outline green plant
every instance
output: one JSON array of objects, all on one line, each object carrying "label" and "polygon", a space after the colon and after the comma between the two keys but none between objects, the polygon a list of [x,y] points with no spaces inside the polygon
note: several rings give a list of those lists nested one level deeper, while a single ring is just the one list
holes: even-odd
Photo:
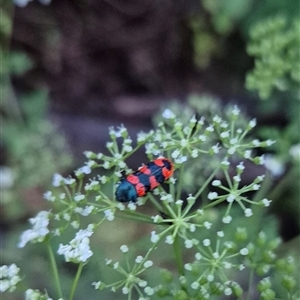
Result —
[{"label": "green plant", "polygon": [[[90,283],[98,291],[97,298],[108,289],[124,299],[219,299],[224,295],[232,295],[237,299],[252,299],[251,291],[255,285],[253,280],[256,275],[261,279],[256,287],[261,299],[274,299],[279,297],[287,299],[296,299],[300,295],[295,280],[295,264],[293,258],[280,258],[275,254],[280,244],[275,225],[265,227],[264,207],[269,206],[271,201],[263,197],[260,190],[265,175],[258,176],[250,183],[244,186],[240,185],[245,167],[242,161],[247,160],[257,164],[264,164],[264,157],[255,155],[255,149],[267,147],[273,144],[273,140],[261,141],[246,137],[256,124],[256,120],[252,120],[243,127],[237,126],[241,111],[235,106],[226,118],[215,115],[210,123],[206,123],[203,117],[199,121],[194,117],[185,122],[179,120],[169,108],[163,112],[163,121],[159,123],[156,129],[149,132],[139,134],[135,146],[125,127],[110,130],[111,141],[107,143],[108,155],[102,153],[84,152],[88,160],[85,165],[74,172],[74,177],[65,178],[58,174],[53,177],[53,189],[45,193],[44,197],[53,208],[49,211],[42,211],[29,220],[33,228],[24,231],[20,238],[19,247],[23,248],[28,243],[42,243],[47,250],[54,278],[53,284],[49,283],[45,293],[35,289],[27,289],[26,294],[27,299],[48,299],[52,297],[63,299],[74,299],[83,270],[96,258],[98,265],[104,263],[109,271],[100,272],[98,276],[93,271],[94,281]],[[126,163],[127,159],[143,146],[149,160],[161,155],[173,159],[176,171],[167,186],[161,186],[136,202],[125,204],[115,201],[114,192],[124,169],[127,174],[131,172]],[[137,224],[148,223],[153,227],[147,242],[143,241],[146,248],[142,250],[137,247],[124,245],[120,247],[121,255],[115,258],[103,256],[91,246],[93,239],[108,221],[112,228],[118,218],[128,219],[129,224],[132,220]],[[197,163],[199,156],[219,160],[218,164],[202,184],[197,186],[192,193],[183,189],[183,181],[190,162]],[[55,256],[55,252],[77,268],[72,284],[62,286],[59,259]],[[15,284],[19,285],[14,273],[14,281],[10,282],[11,277],[5,272],[1,276],[2,290],[14,289]],[[146,204],[152,206],[152,213],[142,212],[142,206]],[[275,274],[281,282],[281,292],[274,284]],[[239,280],[240,274],[246,274],[246,285]],[[235,176],[228,175],[231,168],[235,170]],[[220,174],[224,175],[225,181],[217,179]],[[255,193],[255,197],[249,198],[247,193]],[[211,145],[210,140],[218,140],[217,144]],[[93,171],[98,173],[92,177],[88,176]],[[65,239],[71,231],[73,237]],[[162,258],[166,266],[160,266]],[[125,230],[125,226],[116,230]],[[239,163],[232,163],[239,158]]]}]

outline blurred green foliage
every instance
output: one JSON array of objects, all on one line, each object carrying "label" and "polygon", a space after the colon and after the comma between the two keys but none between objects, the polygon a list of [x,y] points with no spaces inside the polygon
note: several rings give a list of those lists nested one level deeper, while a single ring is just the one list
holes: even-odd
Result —
[{"label": "blurred green foliage", "polygon": [[257,23],[250,32],[250,41],[247,49],[249,54],[255,57],[255,68],[247,75],[246,82],[246,86],[249,90],[258,91],[260,98],[266,100],[271,96],[274,89],[281,91],[289,91],[294,92],[294,97],[300,99],[300,20],[296,19],[289,23],[285,17],[278,16]]},{"label": "blurred green foliage", "polygon": [[53,174],[58,171],[62,171],[71,166],[72,162],[72,157],[63,136],[57,130],[46,117],[48,106],[48,92],[44,89],[39,89],[24,93],[21,89],[17,91],[12,84],[12,79],[17,79],[21,76],[26,76],[26,73],[34,67],[34,63],[24,51],[10,51],[10,42],[14,9],[14,5],[9,1],[4,1],[3,6],[0,10],[1,17],[0,42],[0,52],[1,62],[0,75],[1,79],[0,83],[1,101],[0,107],[2,120],[1,147],[4,154],[2,159],[1,174],[1,205],[1,209],[5,207],[5,214],[3,214],[3,223],[7,219],[11,220],[22,217],[27,214],[26,203],[24,203],[24,191],[41,187],[46,187],[49,183]]},{"label": "blurred green foliage", "polygon": [[222,56],[222,50],[226,44],[228,36],[236,31],[244,41],[247,42],[249,30],[258,23],[274,16],[279,15],[289,20],[299,18],[299,0],[280,1],[266,0],[229,0],[225,1],[219,0],[203,0],[201,3],[201,9],[192,15],[190,19],[191,29],[194,35],[193,45],[194,49],[194,62],[201,68],[207,67],[211,58],[215,56]]}]

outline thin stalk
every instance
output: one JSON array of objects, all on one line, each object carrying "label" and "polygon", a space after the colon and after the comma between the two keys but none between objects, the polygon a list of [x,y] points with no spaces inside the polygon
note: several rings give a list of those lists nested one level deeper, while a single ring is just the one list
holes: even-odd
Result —
[{"label": "thin stalk", "polygon": [[254,269],[252,268],[250,272],[249,283],[248,287],[248,291],[247,300],[251,300],[251,293],[253,281],[254,273]]},{"label": "thin stalk", "polygon": [[177,265],[178,271],[180,275],[184,275],[184,268],[182,256],[182,251],[180,243],[180,240],[178,235],[176,235],[173,245],[174,252],[175,254],[175,258]]},{"label": "thin stalk", "polygon": [[49,240],[47,243],[47,247],[50,259],[52,269],[54,277],[56,287],[59,298],[63,298],[62,293],[62,291],[60,283],[58,271],[57,266],[53,252],[52,248],[51,247]]},{"label": "thin stalk", "polygon": [[73,300],[73,299],[75,292],[75,291],[77,287],[80,276],[84,265],[83,263],[80,263],[77,271],[76,276],[73,283],[70,295],[69,300]]}]

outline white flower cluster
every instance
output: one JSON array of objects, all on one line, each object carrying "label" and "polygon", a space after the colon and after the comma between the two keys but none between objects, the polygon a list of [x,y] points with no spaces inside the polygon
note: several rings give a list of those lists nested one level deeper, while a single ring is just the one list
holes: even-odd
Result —
[{"label": "white flower cluster", "polygon": [[65,256],[65,260],[68,262],[72,261],[73,262],[77,263],[82,262],[86,262],[93,254],[93,253],[90,249],[89,243],[90,241],[89,237],[93,234],[94,226],[95,225],[90,224],[87,228],[87,229],[82,230],[82,229],[77,232],[74,239],[73,239],[66,245],[60,244],[57,253]]},{"label": "white flower cluster", "polygon": [[46,211],[40,211],[35,218],[30,218],[29,221],[33,226],[32,229],[27,230],[23,232],[20,238],[20,241],[18,245],[19,248],[23,248],[29,241],[36,242],[40,242],[44,241],[45,237],[49,233],[49,229],[47,227],[49,223],[49,216],[50,212]]},{"label": "white flower cluster", "polygon": [[13,292],[16,288],[17,283],[21,281],[21,279],[19,275],[19,271],[20,269],[15,265],[17,264],[11,264],[10,266],[4,265],[0,267],[0,291],[1,293],[6,291]]}]

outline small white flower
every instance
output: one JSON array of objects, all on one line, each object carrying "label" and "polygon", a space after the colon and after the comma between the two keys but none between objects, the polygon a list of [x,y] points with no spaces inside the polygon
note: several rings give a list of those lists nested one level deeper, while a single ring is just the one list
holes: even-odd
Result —
[{"label": "small white flower", "polygon": [[240,110],[237,105],[234,105],[234,107],[232,111],[232,113],[234,116],[238,116],[240,114]]},{"label": "small white flower", "polygon": [[253,215],[252,209],[248,208],[244,210],[244,213],[246,217],[249,217]]},{"label": "small white flower", "polygon": [[78,229],[80,224],[79,223],[77,220],[76,221],[72,221],[71,224],[71,225],[74,229]]},{"label": "small white flower", "polygon": [[252,187],[253,190],[259,190],[260,186],[259,184],[254,184]]},{"label": "small white flower", "polygon": [[189,271],[193,270],[192,269],[192,265],[190,263],[186,263],[184,266],[185,269]]},{"label": "small white flower", "polygon": [[183,202],[183,200],[180,200],[180,199],[176,201],[175,204],[180,207],[182,206]]},{"label": "small white flower", "polygon": [[57,173],[53,175],[52,184],[54,187],[58,187],[62,185],[64,182],[64,178],[59,174]]},{"label": "small white flower", "polygon": [[199,154],[199,151],[197,149],[193,149],[191,153],[191,155],[193,158],[197,158]]},{"label": "small white flower", "polygon": [[140,255],[136,257],[135,262],[139,264],[140,263],[143,261],[143,256]]},{"label": "small white flower", "polygon": [[214,275],[210,274],[206,277],[209,282],[212,282],[214,279]]},{"label": "small white flower", "polygon": [[222,148],[218,146],[220,145],[219,144],[217,144],[213,146],[212,147],[213,154],[214,153],[216,154],[219,153],[219,150]]},{"label": "small white flower", "polygon": [[213,255],[214,259],[218,259],[220,256],[221,255],[217,252],[214,252]]},{"label": "small white flower", "polygon": [[156,243],[159,239],[159,235],[157,235],[155,231],[152,231],[151,234],[151,238],[150,239],[152,243]]},{"label": "small white flower", "polygon": [[276,141],[268,139],[267,141],[266,139],[266,145],[269,146],[274,145],[272,144],[276,143]]},{"label": "small white flower", "polygon": [[90,151],[84,151],[83,154],[89,159],[93,158],[94,154],[95,156],[94,152]]},{"label": "small white flower", "polygon": [[224,122],[221,123],[221,128],[225,128],[223,129],[228,128],[228,123],[224,121]]},{"label": "small white flower", "polygon": [[[142,280],[137,284],[141,287],[146,287],[147,285],[147,281],[143,280]],[[140,300],[140,299],[139,298],[139,300]],[[145,300],[146,300],[146,299],[145,298]]]},{"label": "small white flower", "polygon": [[228,287],[229,288],[225,288],[224,293],[227,297],[228,296],[232,294],[232,289]]},{"label": "small white flower", "polygon": [[214,130],[214,128],[212,124],[210,124],[206,129],[206,131],[211,132],[215,131]]},{"label": "small white flower", "polygon": [[157,216],[153,216],[151,217],[154,223],[157,223],[162,221],[162,217],[159,215],[155,215]]},{"label": "small white flower", "polygon": [[139,132],[137,136],[137,142],[140,143],[146,141],[146,140],[148,136],[147,134],[143,132]]},{"label": "small white flower", "polygon": [[237,166],[237,168],[239,171],[243,171],[245,169],[244,162],[240,162]]},{"label": "small white flower", "polygon": [[74,178],[68,177],[69,178],[65,178],[64,181],[66,185],[72,185],[77,182],[76,181]]},{"label": "small white flower", "polygon": [[217,234],[219,237],[224,237],[224,232],[222,231],[218,231]]},{"label": "small white flower", "polygon": [[144,290],[145,292],[148,296],[152,296],[154,293],[154,289],[148,286],[147,287],[146,286]]},{"label": "small white flower", "polygon": [[145,268],[149,268],[149,267],[153,266],[153,262],[150,260],[149,260],[145,262],[144,265]]},{"label": "small white flower", "polygon": [[116,207],[121,211],[124,211],[125,209],[125,205],[123,203],[119,202]]},{"label": "small white flower", "polygon": [[249,122],[249,126],[250,128],[254,128],[256,126],[257,122],[255,118],[253,119]]},{"label": "small white flower", "polygon": [[49,229],[47,227],[49,223],[49,218],[50,212],[44,211],[42,211],[37,214],[35,218],[30,218],[29,221],[33,226],[32,229],[27,230],[23,232],[20,238],[20,241],[18,245],[19,248],[22,248],[30,241],[34,242],[32,243],[38,242],[42,242],[45,238],[48,233],[49,233]]},{"label": "small white flower", "polygon": [[104,170],[105,169],[109,169],[110,167],[110,163],[107,161],[105,161],[103,165]]},{"label": "small white flower", "polygon": [[124,245],[123,244],[120,248],[121,252],[126,253],[127,253],[129,249],[128,246]]},{"label": "small white flower", "polygon": [[79,193],[74,196],[74,200],[77,202],[79,202],[85,199],[85,195]]},{"label": "small white flower", "polygon": [[240,175],[237,175],[233,177],[233,180],[236,182],[240,182],[241,180],[241,179]]},{"label": "small white flower", "polygon": [[236,146],[234,146],[230,147],[227,151],[227,152],[229,155],[233,155],[236,151]]},{"label": "small white flower", "polygon": [[108,210],[104,210],[104,213],[107,220],[110,221],[114,220],[114,214],[112,210],[110,209],[106,209]]},{"label": "small white flower", "polygon": [[131,202],[128,204],[128,206],[129,210],[134,211],[135,211],[137,207],[135,203]]},{"label": "small white flower", "polygon": [[195,290],[198,290],[200,286],[200,284],[196,281],[195,281],[191,284],[191,288]]},{"label": "small white flower", "polygon": [[63,216],[64,220],[69,221],[70,221],[71,217],[70,213],[67,213],[67,212],[63,214]]},{"label": "small white flower", "polygon": [[92,205],[88,206],[86,206],[81,212],[80,214],[83,216],[87,216],[91,214],[94,209],[94,206]]},{"label": "small white flower", "polygon": [[229,131],[225,131],[221,133],[220,136],[222,138],[228,138],[229,136],[230,131],[229,133]]},{"label": "small white flower", "polygon": [[17,267],[16,264],[12,264],[8,266],[6,265],[4,265],[0,267],[0,292],[2,293],[6,291],[12,292],[16,289],[16,285],[21,281],[21,277],[19,275],[20,268]]},{"label": "small white flower", "polygon": [[208,246],[209,246],[211,242],[210,241],[209,239],[204,239],[203,241],[203,245],[207,247]]},{"label": "small white flower", "polygon": [[199,252],[195,254],[195,259],[199,261],[200,259],[201,261],[202,256]]},{"label": "small white flower", "polygon": [[187,156],[183,156],[181,155],[175,159],[175,163],[180,164],[181,164],[186,161],[187,161]]},{"label": "small white flower", "polygon": [[271,173],[274,177],[278,177],[282,175],[283,174],[285,170],[285,166],[284,165],[279,159],[272,155],[265,155],[265,163],[264,161],[265,166]]},{"label": "small white flower", "polygon": [[57,253],[61,255],[64,255],[67,262],[71,261],[77,263],[82,262],[86,262],[93,254],[94,253],[90,250],[89,241],[90,243],[89,237],[92,235],[94,227],[91,223],[85,230],[79,230],[76,234],[74,239],[70,241],[67,245],[60,244]]},{"label": "small white flower", "polygon": [[272,201],[273,200],[269,200],[266,198],[265,197],[262,201],[263,205],[266,207],[270,206],[270,204]]},{"label": "small white flower", "polygon": [[100,281],[96,282],[93,282],[92,285],[94,285],[95,289],[99,289],[100,286],[102,282]]},{"label": "small white flower", "polygon": [[203,135],[201,135],[198,137],[200,141],[205,142],[207,138],[207,136]]},{"label": "small white flower", "polygon": [[220,186],[221,185],[221,181],[219,180],[214,180],[212,183],[213,186]]},{"label": "small white flower", "polygon": [[231,139],[230,139],[229,143],[232,145],[236,145],[238,143],[238,139],[236,137]]},{"label": "small white flower", "polygon": [[115,269],[116,270],[119,266],[119,262],[115,262],[113,265],[113,269]]},{"label": "small white flower", "polygon": [[181,147],[186,147],[188,144],[188,140],[186,139],[182,139],[180,142]]},{"label": "small white flower", "polygon": [[189,228],[190,232],[195,232],[196,231],[196,227],[195,224],[190,224]]},{"label": "small white flower", "polygon": [[165,201],[169,203],[172,203],[174,201],[172,195],[170,194],[164,194],[166,193],[162,194],[160,198],[162,200],[160,201]]},{"label": "small white flower", "polygon": [[82,173],[86,174],[90,174],[92,170],[91,171],[91,166],[89,165],[85,165],[87,166],[84,166],[79,169]]},{"label": "small white flower", "polygon": [[185,245],[185,248],[189,249],[193,247],[193,243],[192,240],[185,239],[187,240],[184,241]]},{"label": "small white flower", "polygon": [[228,200],[226,201],[230,203],[233,202],[235,200],[236,196],[233,194],[229,194],[226,200]]},{"label": "small white flower", "polygon": [[260,142],[258,139],[254,139],[252,142],[253,146],[258,147],[259,147],[261,143]]},{"label": "small white flower", "polygon": [[228,160],[226,159],[224,159],[221,163],[222,166],[224,166],[228,167],[230,164]]},{"label": "small white flower", "polygon": [[49,192],[44,193],[43,198],[47,200],[47,201],[54,202],[56,198],[55,197],[52,193],[52,191],[47,191]]},{"label": "small white flower", "polygon": [[166,119],[175,119],[176,116],[175,115],[170,109],[165,109],[162,114],[162,117]]},{"label": "small white flower", "polygon": [[249,254],[249,250],[246,248],[242,248],[239,253],[244,256]]},{"label": "small white flower", "polygon": [[129,293],[129,288],[127,287],[123,287],[122,289],[122,293],[126,295]]},{"label": "small white flower", "polygon": [[228,216],[222,218],[222,222],[225,224],[229,224],[231,222],[232,218],[229,214]]},{"label": "small white flower", "polygon": [[173,244],[174,243],[174,239],[172,235],[168,235],[166,238],[165,243],[169,244]]},{"label": "small white flower", "polygon": [[180,151],[177,149],[175,150],[171,153],[171,157],[174,159],[178,157],[180,155]]},{"label": "small white flower", "polygon": [[212,225],[213,224],[207,221],[206,220],[203,224],[206,229],[210,229]]},{"label": "small white flower", "polygon": [[251,152],[253,151],[249,150],[246,150],[244,153],[244,158],[246,159],[250,159],[251,157]]},{"label": "small white flower", "polygon": [[207,196],[209,200],[213,200],[217,198],[218,196],[219,195],[215,192],[209,192],[208,196]]}]

